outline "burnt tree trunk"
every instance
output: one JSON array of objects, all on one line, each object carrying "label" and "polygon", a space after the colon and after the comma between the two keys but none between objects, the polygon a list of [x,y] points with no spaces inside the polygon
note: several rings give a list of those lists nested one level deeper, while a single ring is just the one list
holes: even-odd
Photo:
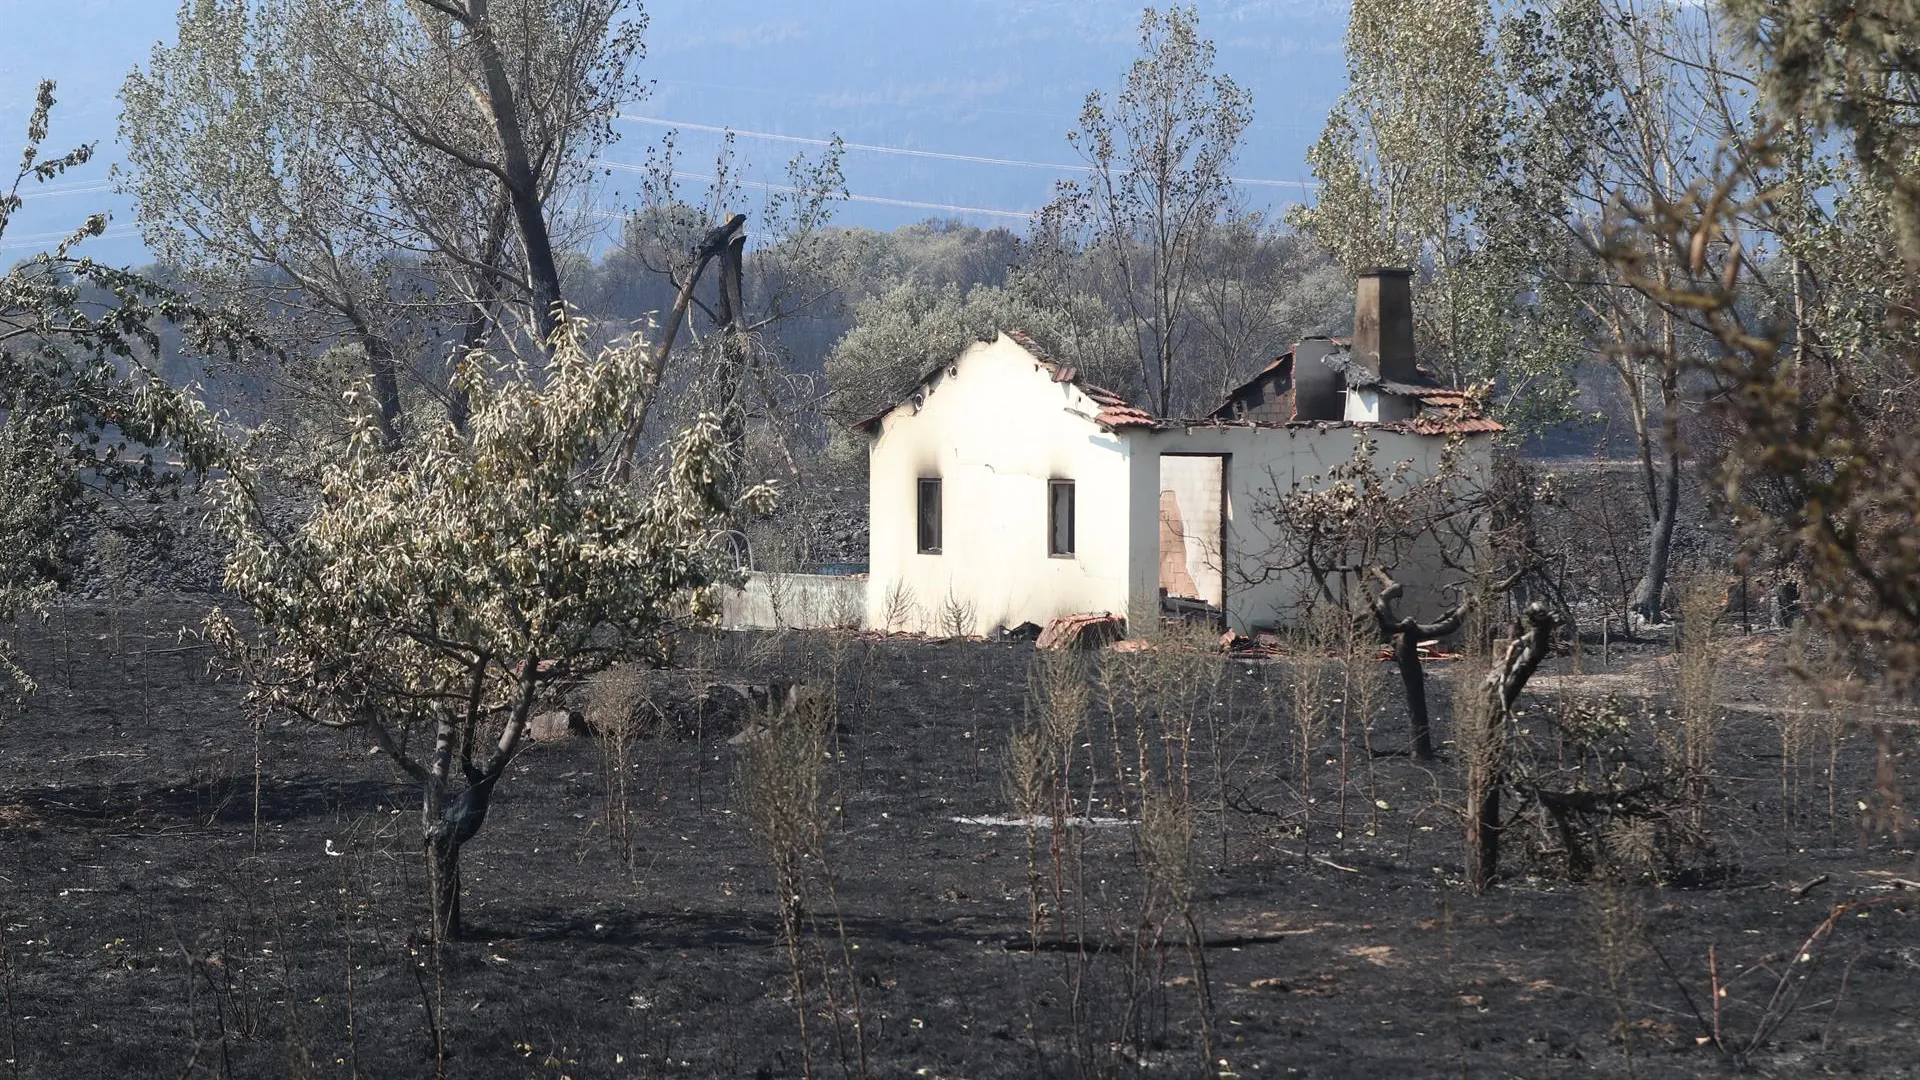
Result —
[{"label": "burnt tree trunk", "polygon": [[1408,703],[1411,726],[1413,756],[1416,761],[1429,762],[1436,758],[1431,734],[1429,709],[1425,692],[1423,667],[1418,652],[1419,632],[1407,620],[1392,635],[1394,656],[1402,679]]},{"label": "burnt tree trunk", "polygon": [[[1466,876],[1469,889],[1476,894],[1483,892],[1496,878],[1500,854],[1500,810],[1502,778],[1494,765],[1476,760],[1469,764],[1466,846],[1467,861]],[[1486,731],[1476,752],[1491,754],[1498,732],[1494,730],[1502,721],[1489,717]]]},{"label": "burnt tree trunk", "polygon": [[[1680,405],[1678,376],[1670,363],[1661,375],[1662,419],[1660,434],[1664,461],[1659,468],[1654,464],[1651,433],[1644,422],[1640,427],[1642,468],[1649,512],[1649,525],[1647,559],[1642,576],[1630,600],[1630,607],[1649,622],[1661,622],[1663,596],[1667,579],[1680,490],[1682,463],[1677,431]],[[1668,330],[1668,355],[1673,355],[1672,332]]]},{"label": "burnt tree trunk", "polygon": [[461,940],[464,930],[461,915],[461,890],[459,862],[462,847],[477,834],[484,823],[497,775],[483,775],[446,803],[433,826],[428,829],[426,845],[436,932],[444,940]]},{"label": "burnt tree trunk", "polygon": [[[481,715],[480,679],[476,676],[475,689],[460,717],[452,708],[441,713],[437,724],[433,756],[424,768],[416,763],[410,770],[422,781],[423,848],[427,864],[434,940],[459,940],[463,935],[459,864],[461,850],[483,827],[496,784],[519,749],[531,712],[540,676],[538,659],[530,658],[520,665],[514,705],[508,720],[483,767],[470,764],[475,722]],[[457,768],[467,782],[462,790],[450,795],[448,786]],[[391,754],[395,751],[390,739],[381,740]],[[456,763],[456,743],[461,744]],[[485,672],[483,663],[475,672]]]},{"label": "burnt tree trunk", "polygon": [[516,91],[508,73],[508,64],[495,37],[488,0],[467,0],[462,18],[487,91],[482,101],[490,116],[501,152],[497,170],[510,203],[531,292],[533,324],[542,349],[551,349],[562,297],[557,263],[546,218],[540,178],[521,123]]},{"label": "burnt tree trunk", "polygon": [[426,854],[431,876],[429,881],[435,940],[456,941],[463,939],[464,931],[460,910],[459,858],[461,845],[443,830],[436,830],[427,839]]},{"label": "burnt tree trunk", "polygon": [[1515,702],[1549,649],[1556,618],[1544,604],[1535,601],[1515,623],[1505,651],[1485,681],[1484,726],[1472,746],[1468,772],[1466,843],[1466,875],[1469,888],[1476,893],[1484,891],[1497,878],[1501,844],[1500,801],[1507,778],[1505,744]]},{"label": "burnt tree trunk", "polygon": [[1411,727],[1413,756],[1416,761],[1430,762],[1436,759],[1431,732],[1430,712],[1425,690],[1424,671],[1418,650],[1420,641],[1444,636],[1458,630],[1472,605],[1471,595],[1462,600],[1436,622],[1423,624],[1412,618],[1398,616],[1394,607],[1404,591],[1401,585],[1376,568],[1374,574],[1380,585],[1379,591],[1368,595],[1369,605],[1383,634],[1392,644],[1394,658],[1402,679],[1408,703]]},{"label": "burnt tree trunk", "polygon": [[1662,615],[1662,598],[1665,588],[1676,521],[1680,482],[1680,464],[1677,453],[1671,453],[1667,461],[1662,486],[1663,500],[1649,526],[1649,543],[1647,565],[1630,601],[1632,609],[1649,622],[1660,622]]},{"label": "burnt tree trunk", "polygon": [[743,269],[746,238],[743,230],[730,230],[728,238],[720,253],[720,305],[717,312],[717,323],[722,335],[722,355],[717,397],[721,407],[722,438],[730,458],[737,463],[745,458],[745,407],[741,397],[751,361],[747,336],[743,294]]},{"label": "burnt tree trunk", "polygon": [[745,214],[735,214],[724,224],[710,231],[694,251],[694,264],[679,289],[648,364],[641,399],[632,408],[619,450],[617,474],[623,481],[629,474],[633,455],[638,449],[651,403],[661,382],[672,349],[691,303],[695,286],[708,265],[725,250],[745,226]]}]

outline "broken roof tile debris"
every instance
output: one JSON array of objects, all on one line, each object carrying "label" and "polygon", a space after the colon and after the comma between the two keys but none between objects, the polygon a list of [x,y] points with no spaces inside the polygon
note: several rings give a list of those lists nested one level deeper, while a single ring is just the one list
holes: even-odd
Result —
[{"label": "broken roof tile debris", "polygon": [[1098,649],[1112,644],[1125,637],[1126,622],[1124,618],[1102,611],[1068,615],[1052,619],[1037,639],[1036,646],[1041,649],[1069,650],[1074,649]]}]

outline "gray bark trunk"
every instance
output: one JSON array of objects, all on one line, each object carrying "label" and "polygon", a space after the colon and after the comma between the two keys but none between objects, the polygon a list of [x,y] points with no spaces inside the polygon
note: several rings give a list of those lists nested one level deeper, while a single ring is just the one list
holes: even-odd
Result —
[{"label": "gray bark trunk", "polygon": [[487,0],[469,0],[469,24],[486,84],[489,110],[501,148],[501,166],[532,289],[533,321],[543,347],[547,346],[558,324],[557,309],[561,295],[557,266],[544,213],[544,203],[517,112],[515,92],[492,32]]},{"label": "gray bark trunk", "polygon": [[376,413],[376,421],[384,446],[389,450],[396,449],[400,443],[400,425],[401,407],[397,376],[397,365],[390,345],[380,336],[369,333],[361,337],[368,365]]},{"label": "gray bark trunk", "polygon": [[1548,651],[1556,619],[1543,604],[1533,603],[1515,624],[1506,651],[1486,680],[1485,728],[1479,735],[1469,765],[1467,805],[1466,872],[1468,887],[1477,894],[1497,880],[1502,834],[1500,811],[1502,791],[1507,781],[1505,743],[1514,703]]},{"label": "gray bark trunk", "polygon": [[1630,600],[1632,609],[1650,622],[1661,621],[1662,600],[1667,580],[1679,498],[1681,462],[1677,453],[1669,451],[1660,495],[1658,511],[1650,523],[1647,562],[1643,575]]}]

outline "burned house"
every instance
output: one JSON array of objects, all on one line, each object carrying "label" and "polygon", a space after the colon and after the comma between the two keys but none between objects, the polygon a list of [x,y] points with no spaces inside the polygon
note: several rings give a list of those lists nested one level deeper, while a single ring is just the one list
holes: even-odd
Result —
[{"label": "burned house", "polygon": [[[1131,626],[1151,625],[1167,607],[1203,611],[1237,631],[1288,622],[1311,584],[1299,574],[1275,573],[1262,562],[1273,550],[1272,524],[1257,509],[1300,479],[1321,474],[1353,453],[1357,436],[1375,441],[1380,462],[1412,461],[1413,475],[1430,474],[1451,436],[1468,440],[1470,468],[1486,469],[1498,424],[1478,414],[1470,397],[1436,382],[1414,363],[1409,272],[1379,269],[1359,277],[1354,338],[1304,340],[1236,390],[1209,417],[1159,418],[1080,377],[1017,331],[977,343],[926,374],[909,397],[862,425],[870,441],[870,574],[866,588],[866,623],[873,628],[937,632],[962,628],[977,633],[1077,612],[1124,613]],[[1401,573],[1412,600],[1437,586],[1415,567]]]}]

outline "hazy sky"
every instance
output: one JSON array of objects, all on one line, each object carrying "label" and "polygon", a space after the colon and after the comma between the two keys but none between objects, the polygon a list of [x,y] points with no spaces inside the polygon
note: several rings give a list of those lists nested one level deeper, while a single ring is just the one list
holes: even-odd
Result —
[{"label": "hazy sky", "polygon": [[[786,159],[837,132],[852,145],[844,167],[854,199],[840,209],[840,222],[885,228],[937,215],[1012,226],[1047,200],[1062,165],[1078,162],[1064,139],[1089,89],[1114,87],[1136,51],[1137,4],[1102,0],[784,0],[689,0],[649,5],[648,53],[641,70],[655,82],[651,94],[631,105],[609,162],[630,165],[670,126],[679,128],[684,170],[709,174],[722,127],[735,130],[738,161],[750,182],[779,183]],[[13,258],[46,244],[93,211],[113,213],[111,233],[88,246],[98,258],[123,263],[143,260],[131,202],[111,191],[110,163],[118,159],[116,91],[125,73],[174,32],[173,0],[0,0],[0,148],[19,144],[38,78],[56,78],[60,83],[52,144],[99,141],[97,161],[33,196],[0,242],[0,258]],[[1199,4],[1202,30],[1219,44],[1219,68],[1253,90],[1256,116],[1235,171],[1250,205],[1278,207],[1298,199],[1306,172],[1303,155],[1343,84],[1346,5],[1328,0],[1211,0]],[[628,206],[632,175],[616,168],[597,197],[603,210]],[[743,194],[755,203],[765,189],[750,186]]]}]

